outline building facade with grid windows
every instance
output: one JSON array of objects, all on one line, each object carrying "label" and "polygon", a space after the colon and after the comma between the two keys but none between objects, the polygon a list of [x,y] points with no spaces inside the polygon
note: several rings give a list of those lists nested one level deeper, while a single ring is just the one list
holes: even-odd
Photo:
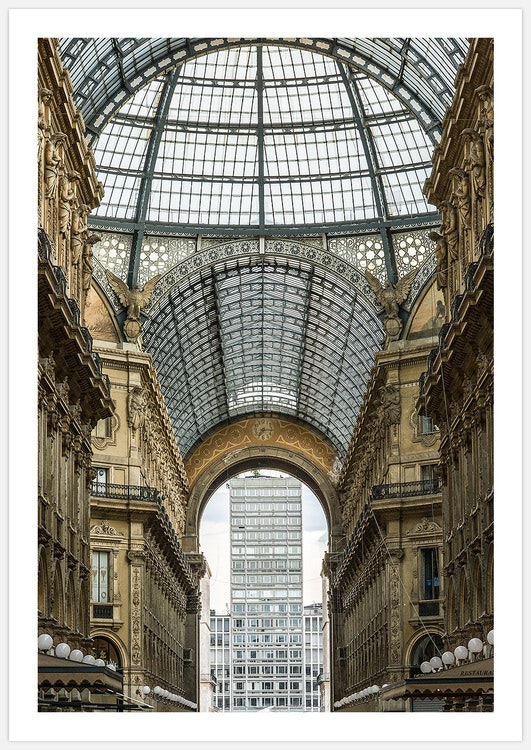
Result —
[{"label": "building facade with grid windows", "polygon": [[211,611],[211,670],[216,679],[214,694],[214,708],[221,711],[287,710],[292,711],[319,710],[319,693],[316,680],[322,668],[321,604],[303,608],[302,571],[302,490],[300,482],[292,478],[256,476],[233,479],[230,483],[231,569],[231,611],[223,614]]},{"label": "building facade with grid windows", "polygon": [[271,708],[290,710],[303,710],[302,551],[302,491],[300,482],[291,478],[269,477],[234,478],[230,484],[231,561],[231,607],[233,630],[233,711],[244,711]]}]

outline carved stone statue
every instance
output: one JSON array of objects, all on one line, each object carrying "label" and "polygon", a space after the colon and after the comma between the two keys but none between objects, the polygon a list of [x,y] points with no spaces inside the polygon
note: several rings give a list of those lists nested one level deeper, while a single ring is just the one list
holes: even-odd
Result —
[{"label": "carved stone statue", "polygon": [[72,213],[71,226],[71,245],[72,263],[77,266],[81,260],[83,252],[83,248],[86,240],[87,222],[87,218],[91,208],[85,204],[79,204],[74,206]]},{"label": "carved stone statue", "polygon": [[128,395],[128,399],[127,403],[128,407],[128,423],[131,428],[135,430],[144,425],[145,421],[146,403],[146,395],[143,389],[139,386],[135,386]]},{"label": "carved stone statue", "polygon": [[379,406],[381,411],[383,423],[386,426],[398,423],[400,420],[401,411],[400,400],[400,393],[398,387],[393,384],[389,384],[380,387],[378,390],[379,400]]},{"label": "carved stone statue", "polygon": [[49,105],[52,97],[52,91],[46,88],[40,88],[38,94],[39,98],[38,103],[38,157],[39,169],[40,167],[44,142],[49,126],[47,119],[46,107]]},{"label": "carved stone statue", "polygon": [[454,261],[458,258],[458,238],[457,213],[454,204],[449,201],[443,201],[440,206],[442,216],[441,231],[447,243],[449,260]]},{"label": "carved stone statue", "polygon": [[86,237],[83,244],[82,259],[82,285],[85,292],[89,291],[92,279],[93,265],[92,261],[93,255],[93,245],[102,240],[101,237],[97,235],[91,235]]},{"label": "carved stone statue", "polygon": [[470,213],[471,203],[469,178],[466,172],[462,169],[455,167],[449,170],[449,174],[453,175],[457,181],[457,185],[454,191],[454,194],[457,200],[457,208],[463,227],[469,230],[471,225]]},{"label": "carved stone statue", "polygon": [[478,126],[478,130],[484,140],[485,157],[486,161],[487,185],[489,212],[488,222],[493,222],[494,212],[493,202],[494,198],[493,170],[494,148],[494,109],[493,90],[488,86],[484,85],[475,89],[480,101],[480,106]]},{"label": "carved stone statue", "polygon": [[391,341],[398,339],[402,329],[402,322],[398,315],[399,307],[407,298],[418,269],[414,269],[402,277],[395,286],[388,281],[384,288],[377,278],[366,269],[365,276],[373,292],[385,311],[384,328],[388,336]]},{"label": "carved stone statue", "polygon": [[336,485],[340,477],[342,469],[342,463],[340,459],[336,457],[333,464],[332,468],[328,473],[328,475],[334,485]]},{"label": "carved stone statue", "polygon": [[429,238],[436,243],[435,253],[437,262],[437,285],[438,289],[442,289],[446,287],[448,282],[448,249],[447,242],[444,236],[437,231],[433,230],[428,233]]},{"label": "carved stone statue", "polygon": [[49,137],[44,148],[44,174],[46,189],[46,198],[55,198],[57,191],[59,167],[62,163],[61,146],[67,140],[67,136],[62,133],[55,133]]},{"label": "carved stone statue", "polygon": [[485,141],[488,157],[492,160],[494,156],[494,110],[493,91],[488,85],[479,86],[476,92],[480,100],[480,115],[479,124],[480,132],[484,133],[485,137]]},{"label": "carved stone statue", "polygon": [[72,211],[73,205],[76,200],[76,193],[74,187],[75,182],[79,180],[80,176],[78,172],[75,171],[66,175],[62,175],[59,182],[60,186],[59,191],[59,229],[66,237],[71,227],[72,219]]},{"label": "carved stone statue", "polygon": [[469,157],[468,162],[472,178],[472,182],[475,195],[480,198],[484,197],[485,193],[485,157],[483,141],[481,135],[472,129],[468,128],[463,131],[463,135],[468,138],[470,142],[469,149]]},{"label": "carved stone statue", "polygon": [[125,336],[128,342],[135,343],[137,342],[141,332],[141,323],[140,312],[148,303],[155,285],[162,275],[158,274],[148,281],[141,290],[136,282],[131,290],[120,278],[107,269],[106,274],[111,287],[118,297],[123,306],[127,309],[127,317],[123,328]]}]

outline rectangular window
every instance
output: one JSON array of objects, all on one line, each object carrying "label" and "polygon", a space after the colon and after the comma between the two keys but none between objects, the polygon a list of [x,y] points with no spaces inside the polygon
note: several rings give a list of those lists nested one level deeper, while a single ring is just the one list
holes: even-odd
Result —
[{"label": "rectangular window", "polygon": [[438,466],[434,463],[430,463],[432,464],[421,465],[421,481],[429,486],[426,488],[429,492],[430,490],[437,491],[438,475]]},{"label": "rectangular window", "polygon": [[432,418],[427,416],[419,415],[418,420],[418,430],[419,434],[430,434],[439,430],[435,424]]},{"label": "rectangular window", "polygon": [[105,468],[96,468],[96,476],[92,483],[92,487],[97,491],[98,489],[100,490],[105,487],[108,481],[108,470]]},{"label": "rectangular window", "polygon": [[101,438],[107,438],[111,437],[112,433],[112,429],[111,424],[112,417],[107,417],[98,421],[92,433],[94,437]]},{"label": "rectangular window", "polygon": [[109,571],[110,553],[101,551],[92,551],[92,601],[106,603],[109,601]]},{"label": "rectangular window", "polygon": [[420,549],[420,569],[419,583],[420,587],[419,596],[420,600],[419,605],[419,614],[424,616],[431,615],[439,615],[439,609],[438,601],[440,593],[440,587],[438,557],[438,548],[434,547]]}]

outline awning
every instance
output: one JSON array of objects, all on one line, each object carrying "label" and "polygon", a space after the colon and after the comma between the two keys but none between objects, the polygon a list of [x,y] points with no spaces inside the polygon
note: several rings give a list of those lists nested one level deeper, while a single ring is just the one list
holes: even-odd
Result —
[{"label": "awning", "polygon": [[[38,660],[38,687],[41,692],[38,700],[39,710],[64,710],[73,709],[83,711],[125,711],[154,710],[152,705],[123,694],[123,680],[122,675],[105,666],[90,665],[39,653]],[[62,700],[57,696],[64,690],[68,694],[68,698],[63,694]],[[88,688],[90,697],[85,693]]]},{"label": "awning", "polygon": [[446,697],[455,696],[490,695],[494,694],[493,658],[490,658],[457,666],[438,672],[409,678],[397,683],[391,684],[382,689],[381,696],[382,700],[394,700],[402,698]]}]

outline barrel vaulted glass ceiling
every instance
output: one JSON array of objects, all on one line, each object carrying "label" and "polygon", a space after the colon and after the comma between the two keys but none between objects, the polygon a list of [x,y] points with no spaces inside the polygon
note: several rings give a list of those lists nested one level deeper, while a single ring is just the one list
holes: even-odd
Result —
[{"label": "barrel vaulted glass ceiling", "polygon": [[[181,448],[185,454],[207,431],[229,419],[249,413],[277,412],[304,420],[329,438],[341,456],[348,444],[374,352],[382,345],[379,310],[361,278],[367,267],[384,283],[419,268],[409,307],[433,270],[433,246],[426,233],[440,220],[434,208],[427,205],[422,192],[446,107],[452,102],[454,77],[468,47],[465,39],[72,39],[60,40],[60,53],[71,77],[105,193],[90,222],[103,239],[95,248],[96,259],[131,285],[162,273],[144,328],[144,346],[152,352]],[[119,306],[100,272],[99,280],[119,313]]]}]

